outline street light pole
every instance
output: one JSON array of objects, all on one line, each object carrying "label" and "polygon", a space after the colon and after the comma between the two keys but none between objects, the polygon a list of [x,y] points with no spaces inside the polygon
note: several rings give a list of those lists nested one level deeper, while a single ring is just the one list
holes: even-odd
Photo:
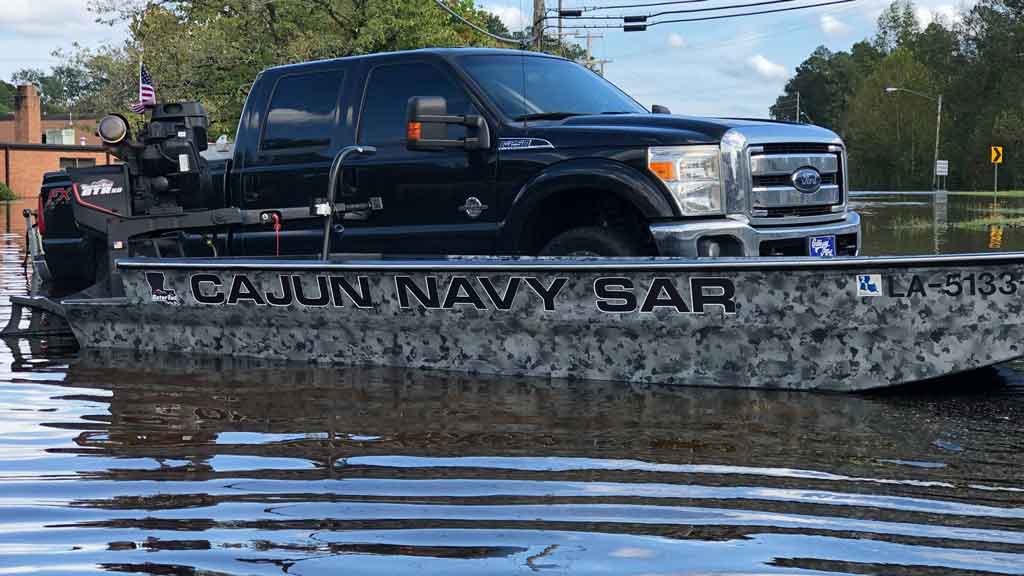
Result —
[{"label": "street light pole", "polygon": [[940,131],[943,97],[940,93],[937,98],[926,94],[905,88],[893,87],[885,87],[885,93],[906,92],[937,102],[936,132],[935,141],[933,165],[933,177],[932,184],[934,190],[938,188],[937,164],[939,157],[939,153]]},{"label": "street light pole", "polygon": [[938,190],[939,186],[937,171],[937,163],[939,159],[939,149],[941,118],[943,98],[940,93],[937,99],[937,110],[936,127],[935,146],[933,168],[933,189]]}]

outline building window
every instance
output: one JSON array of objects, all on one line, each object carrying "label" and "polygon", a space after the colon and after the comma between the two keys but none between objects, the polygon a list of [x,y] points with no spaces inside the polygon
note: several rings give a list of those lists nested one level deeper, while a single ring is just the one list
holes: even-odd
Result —
[{"label": "building window", "polygon": [[66,145],[75,145],[75,130],[72,128],[65,128],[63,129],[47,129],[43,135],[43,143],[49,144]]},{"label": "building window", "polygon": [[62,157],[59,161],[61,169],[72,168],[77,168],[92,167],[96,165],[96,160],[93,158],[72,158]]}]

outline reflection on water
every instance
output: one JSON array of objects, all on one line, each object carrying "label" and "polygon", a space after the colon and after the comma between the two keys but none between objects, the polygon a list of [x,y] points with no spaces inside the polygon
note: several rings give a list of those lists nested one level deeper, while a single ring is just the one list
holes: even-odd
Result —
[{"label": "reflection on water", "polygon": [[[70,342],[9,340],[0,349],[0,573],[267,574],[708,574],[1024,574],[1024,435],[1024,374],[1012,365],[927,387],[866,396],[729,390],[474,376],[409,370],[295,366],[236,359],[200,359],[169,355],[77,353]],[[952,223],[968,210],[949,197],[943,236],[895,231],[875,245],[879,252],[910,244],[925,253],[963,243]],[[0,243],[1,304],[26,288],[17,234]],[[936,217],[935,204],[925,198],[890,207],[871,204],[866,226],[885,229],[884,220]],[[1015,232],[1008,228],[1003,241],[1011,248]]]},{"label": "reflection on water", "polygon": [[793,571],[919,573],[926,567],[1014,574],[1024,567],[1024,487],[1019,477],[1024,388],[1008,370],[953,396],[921,392],[861,397],[478,377],[392,369],[284,367],[250,361],[192,360],[183,357],[91,354],[24,363],[4,387],[0,512],[0,561],[43,566],[165,574],[196,568],[212,573],[322,573],[341,566],[353,573],[422,571],[447,574],[528,571],[624,572]]}]

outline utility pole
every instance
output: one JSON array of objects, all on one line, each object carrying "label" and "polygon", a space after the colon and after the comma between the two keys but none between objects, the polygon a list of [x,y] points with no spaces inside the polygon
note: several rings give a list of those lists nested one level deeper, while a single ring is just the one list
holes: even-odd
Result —
[{"label": "utility pole", "polygon": [[534,44],[534,48],[540,52],[543,48],[543,27],[545,16],[545,0],[534,0],[533,9],[533,25],[531,30],[533,35],[535,36]]},{"label": "utility pole", "polygon": [[558,17],[557,22],[559,43],[561,46],[561,40],[563,36],[562,22],[562,0],[558,0]]},{"label": "utility pole", "polygon": [[603,38],[603,34],[593,34],[588,32],[584,35],[577,35],[576,38],[582,38],[586,40],[586,52],[585,63],[588,67],[591,66],[596,65],[600,67],[600,74],[604,76],[604,65],[613,61],[609,60],[595,60],[592,54],[592,40]]},{"label": "utility pole", "polygon": [[796,90],[796,122],[800,124],[800,92]]}]

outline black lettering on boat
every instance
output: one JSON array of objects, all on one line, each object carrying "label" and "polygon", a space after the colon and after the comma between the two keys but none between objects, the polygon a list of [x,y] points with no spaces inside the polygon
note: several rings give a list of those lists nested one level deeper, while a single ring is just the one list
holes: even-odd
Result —
[{"label": "black lettering on boat", "polygon": [[907,297],[914,295],[915,293],[921,296],[926,296],[925,290],[923,284],[921,280],[916,274],[911,277],[911,282],[907,292]]},{"label": "black lettering on boat", "polygon": [[507,283],[503,294],[499,295],[497,289],[492,280],[488,277],[478,277],[477,279],[483,288],[492,304],[497,310],[506,311],[510,310],[520,287],[522,279],[516,276],[512,276]]},{"label": "black lettering on boat", "polygon": [[421,289],[411,277],[407,276],[395,276],[395,284],[400,306],[402,309],[410,308],[410,301],[409,294],[416,298],[421,306],[430,309],[435,309],[440,308],[440,300],[437,288],[437,279],[433,276],[425,276],[427,286],[425,291]]},{"label": "black lettering on boat", "polygon": [[901,298],[906,297],[906,294],[897,291],[896,282],[896,278],[894,275],[890,275],[885,278],[887,285],[887,292],[889,297]]},{"label": "black lettering on boat", "polygon": [[546,311],[555,311],[555,299],[559,293],[569,280],[563,277],[558,277],[553,280],[550,286],[545,287],[539,278],[531,277],[525,277],[524,279],[529,287],[539,296],[543,299],[544,307]]},{"label": "black lettering on boat", "polygon": [[[676,312],[681,313],[689,313],[690,311],[684,299],[670,278],[654,278],[651,284],[640,310],[640,312],[653,312],[656,308],[663,307],[668,307],[675,308]],[[663,292],[666,297],[662,297]]]},{"label": "black lettering on boat", "polygon": [[472,305],[478,310],[485,310],[486,306],[473,287],[468,278],[456,276],[451,279],[441,308],[450,309],[457,304],[468,304]]},{"label": "black lettering on boat", "polygon": [[330,276],[330,286],[335,308],[344,306],[344,297],[347,297],[357,308],[373,308],[373,303],[368,278],[364,276],[358,276],[356,280],[360,289],[356,290],[347,279],[339,276]]},{"label": "black lettering on boat", "polygon": [[594,280],[594,293],[597,298],[596,305],[601,312],[611,313],[635,312],[637,306],[637,300],[632,291],[634,286],[630,279],[621,277],[607,277]]},{"label": "black lettering on boat", "polygon": [[240,300],[249,301],[257,305],[265,305],[263,298],[258,292],[256,287],[246,274],[237,274],[233,277],[227,298],[226,303],[230,305],[237,304]]},{"label": "black lettering on boat", "polygon": [[733,281],[727,278],[709,278],[695,277],[690,279],[690,288],[694,314],[705,314],[707,306],[720,306],[725,314],[736,314],[735,289]]},{"label": "black lettering on boat", "polygon": [[330,294],[327,277],[322,276],[315,276],[318,289],[318,296],[314,298],[306,297],[303,287],[302,277],[298,275],[293,275],[292,277],[296,300],[301,304],[306,306],[319,307],[327,306],[330,302]]},{"label": "black lettering on boat", "polygon": [[[221,289],[222,283],[220,277],[214,274],[206,273],[197,273],[190,276],[190,286],[193,298],[200,304],[223,304],[226,299]],[[207,291],[203,285],[212,285],[212,290]]]},{"label": "black lettering on boat", "polygon": [[292,284],[291,276],[286,274],[279,274],[278,279],[281,291],[280,295],[274,292],[267,291],[265,295],[267,303],[273,306],[287,306],[293,303],[294,299],[294,294]]}]

